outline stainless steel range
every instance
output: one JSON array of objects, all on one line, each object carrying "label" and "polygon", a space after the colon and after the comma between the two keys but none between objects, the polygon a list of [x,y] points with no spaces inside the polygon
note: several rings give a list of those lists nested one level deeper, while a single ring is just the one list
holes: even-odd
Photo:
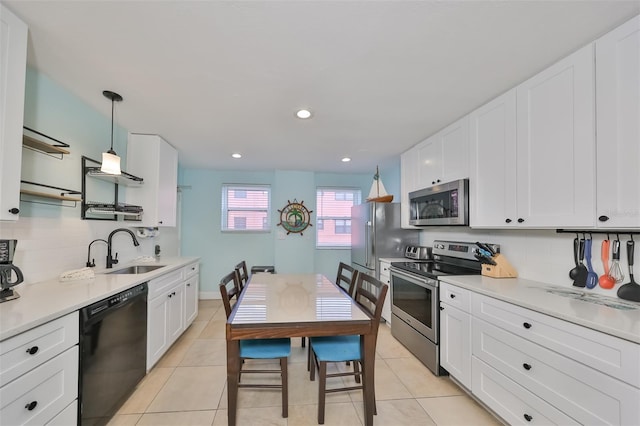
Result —
[{"label": "stainless steel range", "polygon": [[[481,264],[476,256],[479,252],[479,248],[475,243],[444,241],[435,240],[432,251],[432,259],[424,260],[408,259],[404,262],[391,262],[392,312],[391,330],[393,336],[405,346],[432,371],[437,375],[448,374],[440,367],[439,356],[439,277],[449,275],[477,275],[481,273]],[[499,246],[491,244],[491,248],[498,252]],[[413,248],[406,248],[408,252]]]}]

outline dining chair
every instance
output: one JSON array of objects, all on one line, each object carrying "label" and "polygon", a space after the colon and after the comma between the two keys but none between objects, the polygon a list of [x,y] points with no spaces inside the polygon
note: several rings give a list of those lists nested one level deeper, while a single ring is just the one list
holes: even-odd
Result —
[{"label": "dining chair", "polygon": [[[363,357],[359,335],[349,335],[345,336],[333,336],[311,337],[309,347],[315,364],[310,373],[310,380],[315,381],[315,368],[318,368],[319,384],[318,423],[324,425],[325,403],[326,393],[363,389],[363,400],[366,400],[366,392],[373,392],[374,398],[374,414],[378,414],[375,403],[375,384],[373,389],[364,389],[365,380],[356,380],[357,383],[363,383],[356,386],[347,386],[327,389],[327,378],[347,376],[362,377],[364,372],[362,365]],[[383,304],[388,290],[388,285],[364,273],[357,273],[354,300],[372,319],[372,333],[374,337],[374,349],[377,343],[377,336]],[[327,362],[343,362],[350,361],[354,363],[354,372],[327,374]],[[375,383],[373,376],[370,383]],[[375,363],[375,358],[370,361]]]},{"label": "dining chair", "polygon": [[[339,287],[345,291],[349,296],[353,298],[353,294],[358,274],[358,270],[354,268],[347,264],[340,262],[338,268],[336,283]],[[311,363],[311,351],[309,351],[307,355],[307,371],[310,371]],[[303,336],[302,341],[302,347],[305,347],[305,339]],[[346,365],[350,365],[350,361],[346,361]]]},{"label": "dining chair", "polygon": [[248,272],[247,268],[246,261],[243,260],[235,266],[235,270],[238,275],[239,282],[238,280],[238,282],[240,291],[242,291],[248,280]]},{"label": "dining chair", "polygon": [[348,293],[350,297],[353,297],[353,294],[355,286],[358,273],[358,270],[340,261],[337,275],[336,284],[341,287],[344,291]]},{"label": "dining chair", "polygon": [[[275,338],[271,339],[251,339],[239,341],[239,356],[240,370],[238,376],[238,388],[259,388],[282,389],[282,418],[288,418],[288,372],[287,368],[288,360],[291,350],[291,345],[290,338]],[[219,287],[227,318],[231,315],[232,308],[230,299],[234,296],[239,297],[238,272],[235,270],[224,277],[220,282]],[[252,373],[267,374],[279,373],[281,376],[281,384],[252,384],[240,383],[242,374],[254,374]],[[280,366],[279,370],[273,369],[245,369],[245,359],[278,359]]]}]

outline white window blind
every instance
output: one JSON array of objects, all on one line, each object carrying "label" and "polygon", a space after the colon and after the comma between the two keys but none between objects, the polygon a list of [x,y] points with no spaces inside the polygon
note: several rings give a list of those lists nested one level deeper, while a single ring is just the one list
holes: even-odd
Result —
[{"label": "white window blind", "polygon": [[222,231],[270,231],[270,187],[266,185],[252,185],[224,184],[222,187]]},{"label": "white window blind", "polygon": [[333,187],[317,187],[316,214],[316,248],[351,248],[351,207],[360,204],[361,200],[361,190],[355,188]]}]

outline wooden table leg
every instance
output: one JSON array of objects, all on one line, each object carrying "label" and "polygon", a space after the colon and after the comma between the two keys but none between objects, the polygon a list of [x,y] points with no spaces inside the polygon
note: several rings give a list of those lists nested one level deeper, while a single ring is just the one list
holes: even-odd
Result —
[{"label": "wooden table leg", "polygon": [[227,336],[227,382],[228,404],[228,426],[235,426],[236,424],[237,403],[238,389],[238,380],[240,367],[239,350],[239,340],[230,340]]},{"label": "wooden table leg", "polygon": [[363,382],[365,390],[364,402],[365,416],[365,426],[373,426],[374,399],[375,397],[374,386],[375,386],[374,379],[375,347],[375,337],[371,334],[365,334],[362,339],[364,358],[363,372],[364,372]]}]

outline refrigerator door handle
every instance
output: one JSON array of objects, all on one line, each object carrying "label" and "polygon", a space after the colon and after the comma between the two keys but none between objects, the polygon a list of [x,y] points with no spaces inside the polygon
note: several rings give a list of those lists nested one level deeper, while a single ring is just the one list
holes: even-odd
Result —
[{"label": "refrigerator door handle", "polygon": [[372,223],[371,221],[366,221],[365,224],[365,266],[370,267],[370,262],[371,263],[370,259],[371,253],[373,250],[373,244],[370,233],[370,230]]}]

